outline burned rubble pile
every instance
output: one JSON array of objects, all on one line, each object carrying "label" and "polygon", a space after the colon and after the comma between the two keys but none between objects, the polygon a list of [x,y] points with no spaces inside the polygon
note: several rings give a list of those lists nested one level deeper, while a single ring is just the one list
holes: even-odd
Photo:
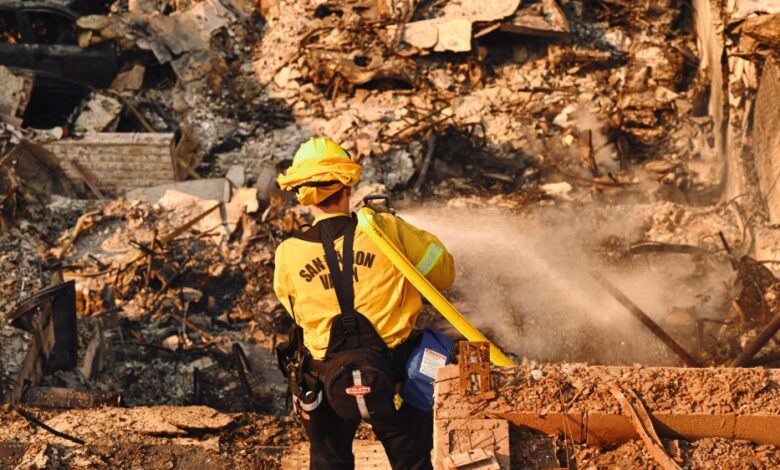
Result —
[{"label": "burned rubble pile", "polygon": [[[414,1],[370,8],[360,2],[324,2],[313,8],[305,2],[278,2],[266,14],[270,26],[261,43],[256,67],[260,78],[269,87],[269,95],[288,103],[297,121],[355,147],[351,151],[360,156],[379,156],[368,161],[389,188],[403,187],[422,166],[438,181],[446,180],[442,195],[463,190],[463,179],[515,190],[538,182],[539,170],[582,183],[612,186],[631,185],[635,181],[619,172],[631,163],[667,156],[667,163],[654,162],[650,170],[663,177],[667,186],[684,192],[714,183],[691,176],[685,169],[691,160],[714,158],[708,140],[712,130],[707,114],[693,107],[707,87],[697,72],[698,62],[691,14],[684,5],[673,2],[647,7],[613,1],[590,8],[579,2],[537,2],[528,5],[513,0],[489,3],[463,1],[418,5]],[[433,148],[434,159],[427,166],[420,141]],[[480,150],[468,151],[469,142]]]},{"label": "burned rubble pile", "polygon": [[[97,341],[97,362],[81,368],[82,374],[61,372],[46,380],[52,385],[125,391],[124,398],[128,404],[172,403],[183,404],[205,397],[193,397],[193,389],[208,396],[209,370],[232,357],[232,343],[245,341],[271,349],[275,341],[273,334],[285,331],[288,324],[270,290],[272,246],[255,241],[275,238],[273,225],[258,223],[249,216],[259,209],[255,189],[239,188],[228,202],[201,199],[175,190],[169,191],[154,204],[137,200],[117,200],[81,215],[73,228],[63,233],[42,262],[50,266],[55,265],[64,282],[74,280],[75,308],[80,317],[80,340],[85,345]],[[240,394],[224,406],[242,406]],[[207,398],[218,405],[224,397],[217,395]],[[228,385],[235,385],[235,374],[230,374]],[[215,180],[225,186],[227,180]]]},{"label": "burned rubble pile", "polygon": [[[692,468],[704,468],[712,464],[713,460],[717,460],[727,467],[764,468],[770,468],[780,465],[780,458],[772,446],[756,445],[748,442],[719,438],[706,438],[690,442],[672,440],[664,441],[665,445],[671,450],[671,455],[674,461],[680,464],[684,463]],[[588,468],[615,465],[625,465],[636,468],[661,469],[646,449],[637,441],[630,441],[611,451],[598,454],[594,453],[591,447],[585,447],[577,450],[573,458],[582,468]]]},{"label": "burned rubble pile", "polygon": [[[774,370],[744,369],[694,369],[603,366],[595,367],[573,364],[495,369],[482,369],[478,361],[441,368],[437,374],[436,419],[434,434],[434,452],[445,462],[495,462],[513,468],[592,468],[609,465],[649,468],[706,468],[715,462],[749,468],[761,468],[774,465],[780,457],[779,438],[773,429],[778,419],[778,373]],[[463,431],[468,431],[472,439],[464,439]],[[479,377],[476,381],[468,378],[472,374]]]},{"label": "burned rubble pile", "polygon": [[[273,180],[305,138],[323,134],[342,144],[364,169],[353,203],[370,193],[390,192],[401,210],[433,201],[455,211],[494,209],[535,218],[537,209],[560,212],[570,226],[586,218],[643,219],[635,238],[603,236],[589,247],[609,269],[597,284],[648,332],[655,362],[623,368],[569,363],[632,365],[633,355],[610,359],[623,348],[642,349],[598,325],[565,342],[561,358],[531,353],[519,368],[487,373],[488,391],[463,398],[444,380],[453,400],[437,409],[438,436],[450,444],[434,451],[439,468],[459,468],[491,460],[498,466],[547,467],[704,467],[714,460],[735,466],[772,467],[780,464],[779,442],[762,440],[750,419],[774,419],[780,411],[777,374],[771,368],[780,364],[778,199],[774,194],[779,157],[780,8],[768,2],[573,0],[304,0],[168,0],[0,2],[0,350],[0,468],[273,468],[306,465],[303,433],[288,412],[285,386],[272,352],[292,323],[272,292],[273,256],[277,243],[312,220],[307,211],[279,191]],[[684,276],[667,280],[695,292],[695,305],[647,314],[611,281],[630,265],[661,274],[670,256],[690,265]],[[674,415],[723,417],[720,430],[678,434]],[[609,415],[626,439],[612,442],[582,436],[599,426],[597,417],[568,422],[589,413]],[[360,429],[357,458],[382,468],[371,433]],[[521,354],[516,332],[503,333],[485,321],[484,331],[506,351]],[[456,287],[449,297],[476,317],[481,307]],[[511,305],[505,307],[518,331],[533,324]],[[472,448],[472,436],[484,437],[495,446]],[[445,324],[426,310],[420,323]],[[552,316],[536,330],[558,328]],[[510,405],[520,418],[498,417]],[[664,422],[656,436],[649,415]],[[644,428],[626,418],[644,414]],[[622,399],[602,381],[622,390]]]}]

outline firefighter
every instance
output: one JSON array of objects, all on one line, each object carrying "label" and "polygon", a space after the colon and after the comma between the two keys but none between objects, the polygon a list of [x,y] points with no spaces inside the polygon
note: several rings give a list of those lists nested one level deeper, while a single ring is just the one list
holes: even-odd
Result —
[{"label": "firefighter", "polygon": [[[280,354],[280,366],[292,382],[293,404],[310,441],[310,469],[335,469],[354,468],[352,441],[361,420],[367,421],[382,444],[394,469],[431,469],[432,413],[401,402],[398,395],[415,323],[422,306],[421,296],[363,232],[357,229],[354,215],[350,215],[350,189],[360,181],[361,168],[337,143],[325,138],[312,138],[301,145],[294,157],[293,164],[278,180],[282,190],[295,191],[300,204],[310,206],[315,221],[309,229],[282,242],[275,254],[274,291],[293,319],[300,336],[297,345],[282,345],[289,352]],[[454,260],[437,237],[386,212],[377,214],[378,222],[386,234],[439,290],[447,289],[454,281]]]}]

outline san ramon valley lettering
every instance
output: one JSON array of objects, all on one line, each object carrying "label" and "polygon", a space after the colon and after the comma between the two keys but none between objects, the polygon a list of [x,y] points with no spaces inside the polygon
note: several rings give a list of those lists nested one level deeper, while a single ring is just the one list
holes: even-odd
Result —
[{"label": "san ramon valley lettering", "polygon": [[[333,289],[333,284],[331,276],[327,269],[326,263],[323,257],[316,257],[308,263],[299,271],[299,275],[307,282],[311,282],[317,276],[325,289]],[[362,266],[368,268],[373,266],[376,255],[374,254],[361,251],[354,251],[354,258],[353,277],[355,282],[359,282],[358,271],[357,267]],[[342,260],[341,252],[336,252],[339,262],[343,261]]]}]

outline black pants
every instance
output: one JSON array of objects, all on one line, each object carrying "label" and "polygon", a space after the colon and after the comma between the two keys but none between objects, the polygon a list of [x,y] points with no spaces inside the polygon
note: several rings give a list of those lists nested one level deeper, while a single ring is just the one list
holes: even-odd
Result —
[{"label": "black pants", "polygon": [[[432,412],[425,412],[404,404],[392,418],[371,423],[373,431],[383,446],[393,469],[423,470],[432,469],[431,454],[433,443],[433,419]],[[337,469],[353,469],[355,464],[352,449],[352,442],[360,421],[346,421],[337,416],[323,397],[322,403],[314,410],[307,414],[309,419],[300,418],[310,442],[310,469],[322,470]]]}]

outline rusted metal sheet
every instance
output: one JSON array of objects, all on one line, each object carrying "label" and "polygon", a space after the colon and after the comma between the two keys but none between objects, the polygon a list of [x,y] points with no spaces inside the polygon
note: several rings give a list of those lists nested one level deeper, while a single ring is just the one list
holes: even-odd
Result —
[{"label": "rusted metal sheet", "polygon": [[15,388],[10,398],[11,404],[19,401],[26,387],[37,385],[46,372],[74,368],[77,364],[77,340],[75,298],[75,282],[69,281],[42,290],[21,302],[15,311],[8,315],[11,325],[32,333],[32,341],[15,381]]},{"label": "rusted metal sheet", "polygon": [[46,148],[57,156],[67,176],[73,183],[82,186],[84,181],[80,167],[94,177],[96,188],[101,192],[112,195],[122,194],[131,189],[169,183],[183,178],[182,172],[177,169],[174,138],[173,133],[91,133],[46,144]]},{"label": "rusted metal sheet", "polygon": [[467,395],[471,395],[485,393],[490,391],[490,364],[489,359],[490,343],[484,342],[477,342],[461,341],[459,344],[459,373],[461,392]]}]

